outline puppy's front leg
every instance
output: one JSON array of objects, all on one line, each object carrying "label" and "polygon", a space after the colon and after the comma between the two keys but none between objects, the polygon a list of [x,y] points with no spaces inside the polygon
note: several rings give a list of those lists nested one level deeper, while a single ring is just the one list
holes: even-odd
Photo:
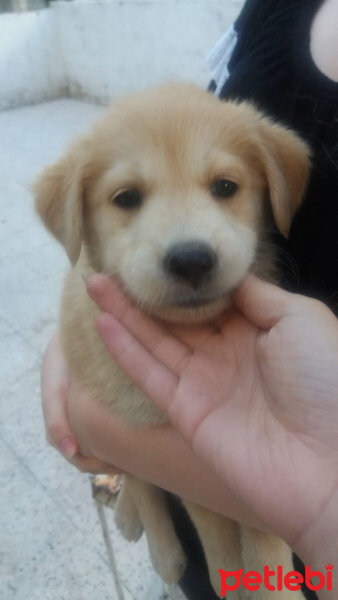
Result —
[{"label": "puppy's front leg", "polygon": [[[221,597],[221,578],[219,573],[219,569],[223,569],[227,571],[236,571],[242,567],[239,527],[237,523],[225,517],[193,503],[184,500],[184,505],[198,533],[203,549],[208,567],[210,581],[216,593]],[[229,600],[242,600],[242,591],[239,589],[226,594]]]},{"label": "puppy's front leg", "polygon": [[126,540],[137,542],[143,533],[143,525],[141,521],[137,506],[132,493],[129,482],[130,476],[124,476],[122,486],[119,492],[114,511],[115,522],[118,528]]},{"label": "puppy's front leg", "polygon": [[167,584],[176,583],[182,577],[186,563],[186,558],[181,545],[176,535],[171,517],[168,508],[164,492],[160,489],[137,478],[130,476],[125,476],[123,486],[116,507],[115,520],[122,533],[132,534],[126,539],[135,539],[139,532],[139,526],[143,527],[146,533],[150,556],[155,570]]},{"label": "puppy's front leg", "polygon": [[[269,534],[241,525],[241,534],[242,556],[244,568],[244,572],[253,571],[257,571],[263,578],[264,568],[267,565],[271,571],[277,572],[277,566],[282,566],[284,573],[294,570],[292,559],[292,552],[288,545],[281,539],[271,534]],[[245,598],[249,600],[305,600],[301,591],[289,590],[285,588],[281,591],[274,591],[266,589],[266,587],[262,585],[260,590],[252,592],[246,591]],[[271,577],[270,586],[276,586],[276,578]]]}]

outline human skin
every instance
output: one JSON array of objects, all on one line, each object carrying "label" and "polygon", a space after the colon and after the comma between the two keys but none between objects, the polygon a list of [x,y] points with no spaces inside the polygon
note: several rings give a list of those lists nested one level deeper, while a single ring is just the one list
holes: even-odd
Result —
[{"label": "human skin", "polygon": [[174,426],[136,430],[119,423],[108,410],[98,406],[76,387],[68,395],[68,406],[72,428],[84,452],[96,460],[99,470],[106,470],[104,463],[116,463],[121,468],[236,519],[270,530],[284,538],[302,558],[321,571],[337,556],[338,507],[338,325],[335,316],[322,304],[314,300],[290,294],[250,276],[239,288],[234,298],[237,308],[223,317],[217,328],[205,326],[184,329],[173,325],[164,329],[135,308],[111,279],[96,274],[87,284],[89,293],[105,313],[98,318],[98,328],[110,351],[128,374],[167,414]]},{"label": "human skin", "polygon": [[[167,426],[150,432],[142,430],[136,432],[127,429],[102,407],[93,404],[84,391],[78,389],[74,381],[70,387],[69,380],[57,336],[51,342],[45,356],[43,374],[43,400],[47,434],[50,442],[57,447],[80,469],[95,472],[117,470],[111,463],[117,462],[122,468],[189,498],[194,498],[207,506],[250,524],[267,527],[250,504],[251,498],[244,500],[238,497],[238,486],[233,491],[231,482],[225,481],[205,466],[205,457],[199,459],[177,431]],[[317,507],[316,516],[308,517],[308,527],[299,527],[296,537],[285,534],[282,524],[277,528],[303,559],[315,569],[324,570],[324,565],[334,561],[338,555],[337,492],[332,491],[331,498],[324,501],[325,492],[321,492],[323,500],[314,502]],[[338,38],[337,34],[338,0],[325,0],[314,19],[311,29],[311,53],[316,66],[332,80],[338,81]],[[322,490],[319,464],[316,468],[319,477],[301,490],[298,499],[298,511],[292,506],[290,512],[290,521],[302,522],[302,501],[306,496],[310,499]],[[336,593],[323,591],[320,596],[322,600],[333,598]],[[72,418],[75,437],[67,417],[67,405],[68,401]],[[283,515],[287,513],[284,504],[284,492],[279,505],[283,507]],[[318,414],[324,416],[325,409],[317,404]],[[336,451],[332,451],[332,461],[337,464]],[[332,475],[332,482],[337,480],[336,466]],[[92,454],[91,458],[84,458],[83,453]],[[329,474],[325,488],[330,487]],[[336,429],[336,422],[333,418],[332,429]],[[301,467],[301,480],[306,484]],[[301,416],[306,421],[307,410]],[[82,443],[82,455],[77,437]],[[309,339],[309,349],[314,341]],[[166,468],[165,481],[162,474]],[[290,523],[286,529],[290,534]],[[278,517],[278,509],[273,521]],[[220,480],[223,488],[220,493]]]},{"label": "human skin", "polygon": [[338,63],[337,59],[338,51],[338,38],[337,34],[338,12],[338,0],[326,0],[319,9],[316,14],[311,27],[311,37],[310,44],[311,54],[316,65],[320,71],[333,81],[338,82]]},{"label": "human skin", "polygon": [[83,472],[96,473],[114,473],[125,472],[132,473],[163,488],[192,500],[198,498],[200,503],[218,512],[222,512],[226,505],[230,517],[257,526],[257,517],[251,515],[248,507],[240,504],[225,487],[220,488],[218,478],[195,455],[189,446],[169,424],[160,427],[136,429],[128,427],[124,424],[107,408],[94,402],[90,396],[68,373],[60,345],[58,336],[54,336],[45,353],[42,371],[42,399],[47,441],[61,452],[66,459]]}]

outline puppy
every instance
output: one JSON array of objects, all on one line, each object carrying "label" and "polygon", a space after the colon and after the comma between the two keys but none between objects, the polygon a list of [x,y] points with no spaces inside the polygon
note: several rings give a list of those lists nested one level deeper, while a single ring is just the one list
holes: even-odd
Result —
[{"label": "puppy", "polygon": [[[129,296],[148,313],[161,319],[185,324],[213,320],[231,304],[231,293],[249,270],[269,280],[274,279],[274,257],[268,236],[273,220],[283,235],[287,237],[292,218],[300,203],[308,180],[309,160],[307,147],[295,134],[269,120],[248,103],[222,102],[206,92],[188,84],[171,84],[126,98],[115,104],[87,135],[78,140],[61,160],[44,171],[35,186],[36,208],[46,226],[64,246],[73,266],[65,282],[60,321],[62,345],[71,371],[89,390],[93,398],[103,402],[131,425],[140,426],[163,423],[165,417],[128,379],[111,358],[94,328],[98,309],[87,295],[81,278],[96,271],[115,276]],[[183,501],[201,539],[213,588],[220,593],[219,568],[263,571],[264,565],[292,570],[291,551],[280,539],[245,527],[187,501]],[[133,477],[127,476],[115,511],[117,522],[127,539],[137,539],[145,528],[154,567],[167,583],[173,583],[181,577],[185,564],[184,553],[174,531],[162,491]],[[255,600],[265,600],[271,597],[271,591],[255,591]],[[280,599],[298,599],[298,592],[278,592]],[[237,600],[244,597],[239,589],[228,596]]]}]

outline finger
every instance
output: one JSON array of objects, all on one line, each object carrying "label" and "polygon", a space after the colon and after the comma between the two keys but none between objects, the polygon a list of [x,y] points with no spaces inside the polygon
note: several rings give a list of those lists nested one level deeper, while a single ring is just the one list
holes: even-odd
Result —
[{"label": "finger", "polygon": [[41,379],[42,406],[45,424],[47,441],[58,449],[67,458],[71,458],[80,449],[73,434],[69,423],[66,405],[67,391],[67,381],[68,377],[65,364],[59,343],[58,338],[53,338],[46,351],[43,360]]},{"label": "finger", "polygon": [[290,304],[290,299],[295,296],[270,283],[263,281],[250,273],[243,281],[237,289],[234,295],[234,300],[236,305],[247,318],[254,324],[263,329],[267,330],[274,326],[287,312]]},{"label": "finger", "polygon": [[156,357],[152,356],[114,316],[103,313],[97,318],[97,327],[101,336],[110,352],[123,370],[137,386],[161,408],[165,410],[173,397],[178,383],[178,379],[175,373],[172,371]]},{"label": "finger", "polygon": [[[107,277],[98,274],[91,277],[87,282],[87,289],[90,296],[99,306],[103,311],[114,315],[133,336],[155,357],[170,369],[177,374],[181,373],[191,355],[191,351],[188,346],[180,341],[151,319],[135,306],[130,301],[123,293],[115,282]],[[109,343],[110,337],[105,341],[109,350]]]},{"label": "finger", "polygon": [[46,437],[48,442],[55,447],[67,458],[72,458],[79,449],[78,445],[75,438],[72,433],[70,426],[68,422],[66,406],[66,400],[61,390],[58,393],[54,392],[53,397],[44,403],[43,409],[46,429]]}]

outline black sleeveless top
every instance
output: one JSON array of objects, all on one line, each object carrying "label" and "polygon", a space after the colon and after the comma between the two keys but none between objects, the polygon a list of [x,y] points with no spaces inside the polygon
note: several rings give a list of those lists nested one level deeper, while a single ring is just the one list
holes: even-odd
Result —
[{"label": "black sleeveless top", "polygon": [[[291,127],[307,141],[312,149],[312,174],[303,205],[295,217],[287,243],[276,233],[276,241],[280,249],[279,261],[283,285],[294,291],[322,299],[338,314],[338,84],[325,76],[314,63],[310,51],[310,32],[312,20],[321,5],[322,0],[248,0],[234,26],[237,38],[228,66],[229,75],[219,93],[221,99],[231,98],[253,100],[256,105],[279,121]],[[215,89],[215,83],[211,82],[211,90]]]}]

